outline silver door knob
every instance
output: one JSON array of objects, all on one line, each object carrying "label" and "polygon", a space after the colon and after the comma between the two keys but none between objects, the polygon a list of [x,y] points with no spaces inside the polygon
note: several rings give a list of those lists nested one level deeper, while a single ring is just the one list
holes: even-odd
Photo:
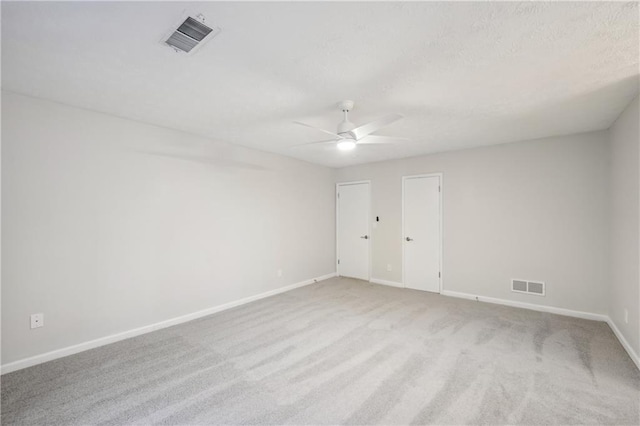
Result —
[{"label": "silver door knob", "polygon": [[364,235],[364,236],[359,237],[363,239],[368,239],[369,238],[368,235]]},{"label": "silver door knob", "polygon": [[409,237],[406,237],[406,241],[409,241],[407,242],[412,241],[413,241],[413,239]]}]

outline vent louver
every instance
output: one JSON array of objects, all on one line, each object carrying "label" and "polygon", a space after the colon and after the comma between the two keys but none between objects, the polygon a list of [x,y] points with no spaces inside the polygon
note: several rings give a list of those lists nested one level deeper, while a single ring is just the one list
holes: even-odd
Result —
[{"label": "vent louver", "polygon": [[544,295],[544,283],[538,282],[528,282],[527,291],[530,293],[541,295]]},{"label": "vent louver", "polygon": [[541,296],[545,296],[545,282],[530,281],[524,280],[512,279],[511,291],[516,292],[537,295]]},{"label": "vent louver", "polygon": [[181,25],[166,38],[165,43],[178,51],[190,53],[197,47],[220,32],[220,28],[210,28],[201,21],[192,17],[187,17]]},{"label": "vent louver", "polygon": [[527,283],[526,281],[514,280],[512,282],[512,287],[513,291],[526,292],[527,292]]}]

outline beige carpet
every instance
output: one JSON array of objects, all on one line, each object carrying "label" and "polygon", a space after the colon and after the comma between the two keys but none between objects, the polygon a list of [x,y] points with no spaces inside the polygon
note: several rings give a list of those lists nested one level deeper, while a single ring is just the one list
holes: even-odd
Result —
[{"label": "beige carpet", "polygon": [[332,279],[198,320],[2,376],[2,425],[141,424],[602,424],[640,424],[640,374],[607,325],[602,323],[445,297],[439,295],[375,285],[349,279]]}]

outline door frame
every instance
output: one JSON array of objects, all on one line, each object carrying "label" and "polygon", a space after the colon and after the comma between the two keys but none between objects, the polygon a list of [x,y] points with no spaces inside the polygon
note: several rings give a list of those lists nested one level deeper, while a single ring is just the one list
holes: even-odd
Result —
[{"label": "door frame", "polygon": [[367,234],[369,238],[367,242],[368,246],[368,256],[367,281],[371,280],[372,262],[372,243],[373,237],[371,231],[372,193],[371,195],[372,187],[371,180],[360,180],[358,181],[349,181],[336,183],[336,193],[335,191],[336,209],[335,245],[336,255],[335,261],[336,271],[336,275],[340,278],[340,266],[338,262],[340,257],[339,248],[339,199],[338,195],[340,186],[345,186],[361,184],[368,184],[368,203],[367,208],[368,212],[367,217]]},{"label": "door frame", "polygon": [[439,193],[439,217],[440,221],[439,234],[439,267],[440,271],[439,284],[439,294],[442,294],[443,288],[444,273],[443,268],[443,230],[444,226],[443,213],[443,172],[435,172],[437,173],[432,173],[404,176],[402,178],[402,210],[401,214],[402,226],[402,234],[401,239],[402,247],[402,284],[404,288],[406,288],[405,279],[405,211],[405,181],[409,179],[416,178],[438,177],[440,190]]}]

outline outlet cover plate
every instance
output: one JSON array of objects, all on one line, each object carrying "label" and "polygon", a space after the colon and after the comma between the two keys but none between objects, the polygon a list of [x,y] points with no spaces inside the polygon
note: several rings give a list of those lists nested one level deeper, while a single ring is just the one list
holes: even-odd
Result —
[{"label": "outlet cover plate", "polygon": [[30,317],[31,323],[31,329],[42,327],[44,326],[44,316],[41,312],[36,314],[32,314]]}]

